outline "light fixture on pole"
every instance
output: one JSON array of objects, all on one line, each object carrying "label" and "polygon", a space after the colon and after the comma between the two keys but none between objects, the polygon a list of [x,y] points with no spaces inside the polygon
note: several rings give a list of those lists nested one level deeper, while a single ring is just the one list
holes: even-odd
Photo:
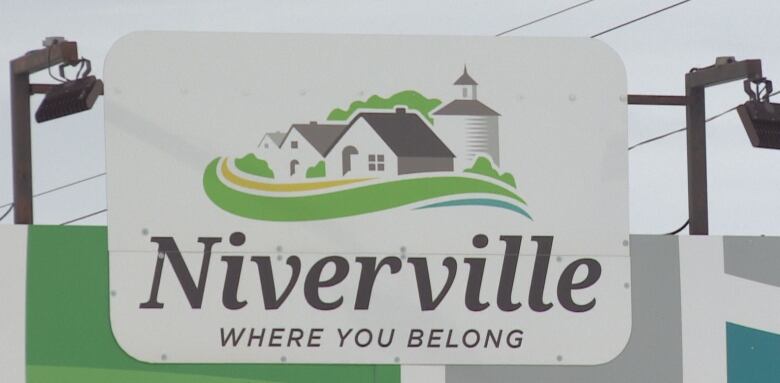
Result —
[{"label": "light fixture on pole", "polygon": [[[761,148],[780,149],[780,104],[770,102],[769,97],[773,90],[771,81],[763,79],[756,81],[745,80],[744,87],[746,92],[751,99],[737,108],[738,113],[751,143],[754,147]],[[751,85],[755,85],[756,90],[754,91]]]},{"label": "light fixture on pole", "polygon": [[[74,114],[91,109],[97,99],[103,92],[103,86],[102,81],[93,76],[89,75],[91,71],[91,61],[81,58],[74,66],[79,63],[83,66],[79,71],[75,80],[68,80],[61,84],[52,86],[45,94],[44,99],[38,108],[35,114],[36,121],[39,123]],[[62,64],[60,67],[60,73],[61,77],[65,78],[64,71],[64,67],[71,64]],[[82,74],[83,68],[87,69]]]},{"label": "light fixture on pole", "polygon": [[[780,149],[780,104],[769,103],[769,95],[772,91],[772,82],[763,77],[761,61],[756,59],[738,61],[731,57],[718,57],[713,65],[703,68],[695,68],[685,75],[686,96],[629,95],[628,103],[634,105],[666,105],[685,106],[686,110],[688,189],[689,233],[695,235],[705,235],[709,234],[706,145],[705,88],[744,79],[745,89],[751,100],[736,108],[752,144],[756,147]],[[752,85],[756,85],[756,91],[752,90]]]},{"label": "light fixture on pole", "polygon": [[[31,51],[10,61],[11,120],[12,136],[13,185],[14,197],[14,223],[19,224],[33,224],[33,218],[31,119],[30,96],[34,94],[46,94],[44,100],[36,113],[36,121],[42,122],[90,109],[99,95],[103,92],[102,82],[89,74],[89,61],[78,57],[77,42],[68,41],[61,37],[50,37],[43,42],[44,48]],[[43,70],[49,70],[60,63],[61,84],[30,84],[30,75]],[[64,67],[68,65],[73,66],[81,64],[88,69],[74,80],[64,78]]]}]

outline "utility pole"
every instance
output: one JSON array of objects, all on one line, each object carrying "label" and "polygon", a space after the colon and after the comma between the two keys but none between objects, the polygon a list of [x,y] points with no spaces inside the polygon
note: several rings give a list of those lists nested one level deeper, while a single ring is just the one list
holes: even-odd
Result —
[{"label": "utility pole", "polygon": [[686,96],[669,96],[629,95],[627,103],[635,105],[673,105],[686,106],[688,190],[689,233],[693,235],[705,235],[709,234],[706,149],[705,89],[709,87],[739,80],[748,80],[756,82],[763,81],[761,61],[756,59],[736,61],[733,57],[718,57],[714,65],[703,68],[695,68],[685,75]]},{"label": "utility pole", "polygon": [[32,91],[29,78],[31,74],[51,67],[61,63],[74,63],[78,61],[77,42],[61,41],[44,48],[28,52],[24,55],[10,61],[11,116],[12,122],[12,152],[13,174],[14,204],[14,220],[16,224],[33,224],[31,129],[31,121],[30,98]]},{"label": "utility pole", "polygon": [[10,80],[12,143],[13,183],[14,199],[14,223],[19,224],[33,224],[32,160],[30,95],[38,93],[47,93],[53,86],[45,84],[30,84],[30,75],[41,70],[47,70],[56,65],[63,63],[72,65],[79,62],[77,43],[58,38],[48,39],[44,42],[45,48],[31,51],[17,58],[10,61]]},{"label": "utility pole", "polygon": [[708,206],[706,148],[705,109],[705,88],[739,80],[762,80],[762,66],[760,60],[749,60],[735,61],[733,57],[719,57],[713,66],[692,70],[685,77],[687,105],[686,112],[687,141],[688,185],[688,200],[690,225],[689,232],[694,235],[705,235],[709,234],[708,217]]}]

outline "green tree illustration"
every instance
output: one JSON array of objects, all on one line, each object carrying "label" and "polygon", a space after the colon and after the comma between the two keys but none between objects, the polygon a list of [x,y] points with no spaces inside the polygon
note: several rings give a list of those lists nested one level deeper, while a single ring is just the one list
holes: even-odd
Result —
[{"label": "green tree illustration", "polygon": [[257,158],[254,154],[250,153],[241,158],[235,160],[235,166],[240,170],[246,173],[262,177],[274,179],[274,175],[273,171],[265,160]]},{"label": "green tree illustration", "polygon": [[472,167],[464,170],[464,172],[469,173],[473,173],[482,175],[490,177],[496,179],[505,183],[513,187],[516,187],[516,183],[513,175],[507,172],[502,174],[497,171],[492,165],[491,161],[484,157],[480,155],[476,160]]},{"label": "green tree illustration", "polygon": [[306,178],[317,178],[324,177],[326,176],[326,172],[325,163],[324,161],[319,161],[316,165],[309,167],[306,172]]},{"label": "green tree illustration", "polygon": [[363,101],[353,101],[346,110],[337,108],[332,110],[326,119],[333,121],[346,121],[356,110],[363,109],[392,109],[398,106],[404,106],[408,109],[418,111],[429,123],[433,123],[433,118],[429,115],[433,110],[441,104],[441,100],[433,98],[428,98],[416,91],[412,90],[406,90],[397,93],[387,98],[374,95]]}]

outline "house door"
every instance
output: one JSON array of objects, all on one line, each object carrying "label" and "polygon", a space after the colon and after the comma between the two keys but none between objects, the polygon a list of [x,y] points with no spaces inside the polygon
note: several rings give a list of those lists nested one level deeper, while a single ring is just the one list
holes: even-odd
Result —
[{"label": "house door", "polygon": [[292,176],[296,174],[296,171],[299,164],[299,161],[297,160],[292,160],[290,163],[290,176]]},{"label": "house door", "polygon": [[359,151],[353,146],[346,146],[342,151],[342,167],[343,171],[342,175],[346,175],[347,173],[351,171],[351,160],[352,156],[357,155]]}]

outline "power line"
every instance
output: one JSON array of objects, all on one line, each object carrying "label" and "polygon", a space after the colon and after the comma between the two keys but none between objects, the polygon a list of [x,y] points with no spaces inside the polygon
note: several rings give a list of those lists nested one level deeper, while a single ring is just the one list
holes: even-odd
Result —
[{"label": "power line", "polygon": [[[670,136],[679,133],[686,131],[688,127],[684,127],[679,129],[668,132],[639,142],[635,144],[628,147],[629,151],[636,148],[659,140]],[[712,121],[725,115],[737,109],[736,106],[710,117],[705,120],[705,123]],[[780,91],[777,91],[766,97],[771,97],[775,95],[780,94]]]},{"label": "power line", "polygon": [[685,127],[680,129],[676,130],[645,140],[633,145],[628,147],[629,151],[634,149],[637,147],[656,141],[665,138],[674,134],[682,132],[688,129]]},{"label": "power line", "polygon": [[[518,26],[499,33],[494,36],[499,37],[522,28],[529,26],[561,14],[580,7],[592,2],[596,0],[586,0],[555,12],[533,20]],[[683,0],[676,3],[623,23],[590,36],[590,38],[595,38],[621,28],[671,9],[683,4],[692,1],[690,0]]]},{"label": "power line", "polygon": [[[38,197],[44,195],[66,188],[97,178],[106,175],[106,171],[98,174],[81,179],[70,183],[53,188],[33,195],[33,197]],[[13,205],[13,201],[0,206],[1,208]]]},{"label": "power line", "polygon": [[11,212],[14,207],[14,204],[12,203],[11,202],[10,206],[5,213],[1,216],[0,217],[0,221],[1,221]]},{"label": "power line", "polygon": [[102,213],[107,212],[107,209],[104,209],[97,211],[71,220],[70,220],[60,224],[61,225],[66,225],[85,219]]},{"label": "power line", "polygon": [[522,28],[529,26],[547,19],[558,15],[595,1],[596,0],[588,0],[581,2],[547,15],[536,19],[521,25],[496,34],[495,36],[499,37]]},{"label": "power line", "polygon": [[[656,141],[687,130],[687,126],[682,128],[668,132],[658,136],[642,141],[629,147],[628,150],[631,150],[637,147]],[[736,110],[737,107],[732,107],[705,120],[705,123],[712,121],[732,111]]]},{"label": "power line", "polygon": [[[98,178],[107,174],[105,171],[101,173],[97,174],[84,178],[41,192],[33,195],[33,197],[37,197],[70,187],[74,186],[81,183]],[[106,211],[108,209],[104,209],[63,223],[60,225],[65,225],[99,214]],[[9,207],[9,208],[0,218],[1,222],[10,212],[14,206],[14,202],[10,202],[0,206],[0,208]]]},{"label": "power line", "polygon": [[673,8],[683,4],[692,1],[690,0],[684,0],[666,7],[647,14],[613,27],[600,32],[595,34],[589,37],[594,38],[615,30],[626,26],[644,19],[655,15]]},{"label": "power line", "polygon": [[[499,33],[494,36],[499,37],[519,29],[523,28],[566,12],[587,4],[596,0],[587,0],[536,19],[518,26]],[[666,7],[647,14],[590,36],[592,38],[597,37],[636,22],[647,18],[673,8],[691,1],[692,0],[684,0]],[[686,130],[688,128],[683,128],[663,134],[638,143],[629,147],[628,150],[653,142]],[[704,122],[708,122],[713,120],[736,109],[735,107],[709,118]]]}]

